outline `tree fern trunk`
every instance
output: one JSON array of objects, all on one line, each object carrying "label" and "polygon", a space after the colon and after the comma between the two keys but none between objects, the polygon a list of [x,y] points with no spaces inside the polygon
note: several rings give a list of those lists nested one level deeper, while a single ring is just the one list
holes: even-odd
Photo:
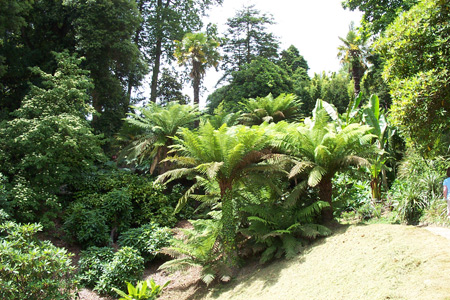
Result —
[{"label": "tree fern trunk", "polygon": [[223,188],[221,192],[222,210],[222,239],[224,248],[225,262],[231,267],[237,266],[238,254],[237,256],[236,238],[235,240],[236,234],[233,210],[232,195],[232,191],[231,186]]},{"label": "tree fern trunk", "polygon": [[333,220],[333,216],[332,195],[332,183],[331,178],[333,177],[327,176],[322,178],[322,180],[319,184],[319,196],[320,200],[325,201],[329,203],[329,207],[323,209],[322,211],[322,215],[324,222]]}]

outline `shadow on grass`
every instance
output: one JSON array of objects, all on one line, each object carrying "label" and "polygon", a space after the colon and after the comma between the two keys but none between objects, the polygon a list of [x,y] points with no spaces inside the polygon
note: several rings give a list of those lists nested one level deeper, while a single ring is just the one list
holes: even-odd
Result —
[{"label": "shadow on grass", "polygon": [[[265,264],[259,264],[257,258],[247,261],[246,265],[240,269],[238,276],[228,283],[218,283],[212,287],[201,289],[197,292],[195,296],[190,297],[186,300],[199,300],[206,296],[210,290],[210,298],[218,298],[223,293],[234,289],[234,294],[238,294],[243,293],[246,289],[246,285],[238,286],[242,281],[260,282],[261,290],[254,290],[255,293],[263,292],[272,288],[279,280],[281,272],[286,268],[293,263],[300,264],[304,263],[307,255],[310,252],[316,247],[325,244],[327,241],[327,237],[323,237],[312,241],[309,245],[305,246],[299,253],[298,256],[292,259],[279,259],[273,260]],[[333,223],[326,226],[332,230],[332,236],[343,234],[352,226],[364,226],[367,224],[360,224],[354,225]]]}]

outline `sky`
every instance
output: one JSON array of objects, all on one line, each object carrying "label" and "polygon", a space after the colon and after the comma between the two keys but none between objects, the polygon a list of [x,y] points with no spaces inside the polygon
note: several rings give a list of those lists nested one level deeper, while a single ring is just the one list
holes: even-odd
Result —
[{"label": "sky", "polygon": [[[280,51],[286,49],[291,45],[295,46],[308,63],[310,76],[323,71],[334,72],[340,70],[340,64],[337,55],[337,48],[341,43],[338,37],[346,37],[351,20],[358,26],[362,15],[360,11],[354,12],[342,9],[341,0],[224,0],[222,6],[212,8],[209,12],[209,17],[205,18],[205,24],[210,22],[218,25],[219,33],[223,34],[226,30],[226,22],[228,18],[234,17],[235,13],[246,5],[253,5],[262,13],[271,14],[276,23],[267,29],[279,38],[280,44]],[[214,87],[221,75],[212,68],[207,71],[204,80],[204,85],[208,90],[202,94],[200,101],[202,107],[207,96],[214,91]],[[185,93],[192,97],[193,92],[191,87],[185,89]]]}]

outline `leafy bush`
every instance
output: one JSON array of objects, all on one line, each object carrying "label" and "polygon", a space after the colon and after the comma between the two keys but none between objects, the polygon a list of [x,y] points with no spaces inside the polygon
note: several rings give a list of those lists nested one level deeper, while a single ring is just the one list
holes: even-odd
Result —
[{"label": "leafy bush", "polygon": [[401,221],[409,224],[413,224],[417,223],[423,212],[428,206],[429,203],[426,197],[426,191],[421,190],[419,186],[417,185],[414,186],[402,181],[396,180],[393,185],[390,192],[391,197],[393,206],[397,213]]},{"label": "leafy bush", "polygon": [[143,276],[144,266],[144,259],[140,256],[138,251],[129,247],[123,247],[114,254],[112,261],[105,265],[104,272],[100,277],[94,289],[101,294],[111,294],[114,287],[121,290],[126,287],[126,282],[135,283]]},{"label": "leafy bush", "polygon": [[[58,193],[61,186],[79,180],[81,173],[95,170],[95,164],[105,158],[101,146],[101,137],[94,134],[86,118],[92,111],[89,105],[90,96],[87,92],[92,85],[86,71],[80,68],[81,60],[66,52],[55,54],[57,69],[49,75],[36,67],[32,71],[42,79],[40,86],[32,85],[28,95],[22,100],[21,107],[13,112],[15,118],[0,123],[0,172],[7,176],[15,187],[15,195],[8,199],[12,215],[17,220],[25,222],[45,221],[41,224],[47,228],[50,220],[54,219],[59,211],[59,201],[54,195]],[[42,214],[46,214],[46,220],[41,220]]]},{"label": "leafy bush", "polygon": [[346,216],[350,212],[354,212],[354,216],[359,216],[363,219],[372,218],[372,208],[373,206],[371,196],[370,184],[368,180],[364,180],[359,178],[358,174],[354,174],[354,176],[348,176],[348,174],[340,173],[333,180],[333,205],[335,209],[335,213],[339,215],[345,213]]},{"label": "leafy bush", "polygon": [[102,201],[101,211],[105,216],[109,225],[110,225],[112,230],[117,230],[121,231],[129,228],[131,221],[133,209],[131,201],[131,197],[126,189],[114,189],[102,196]]},{"label": "leafy bush", "polygon": [[[174,214],[174,209],[179,199],[183,193],[183,187],[179,185],[172,187],[167,196],[164,192],[164,187],[158,184],[154,184],[153,179],[149,177],[133,174],[129,171],[110,168],[101,170],[97,173],[85,174],[83,181],[74,184],[73,188],[77,200],[82,199],[85,204],[88,199],[90,207],[100,207],[99,199],[104,195],[115,190],[126,190],[130,198],[133,213],[130,225],[135,227],[152,222],[157,223],[163,226],[173,227],[179,219]],[[188,206],[177,216],[180,218],[188,218],[192,215],[193,209]]]},{"label": "leafy bush", "polygon": [[121,296],[123,297],[118,300],[153,300],[157,298],[161,293],[164,288],[171,282],[168,281],[162,286],[156,284],[153,279],[145,281],[139,281],[135,288],[131,283],[127,283],[127,288],[128,294],[125,293],[115,288],[112,289]]},{"label": "leafy bush", "polygon": [[34,238],[35,234],[42,229],[42,225],[36,224],[21,225],[11,222],[7,222],[0,225],[0,232],[7,235],[0,235],[0,298],[14,300],[33,299],[48,300],[71,299],[77,287],[73,274],[74,269],[71,265],[71,261],[68,254],[65,249],[57,248],[48,241],[41,242]]},{"label": "leafy bush", "polygon": [[34,222],[39,221],[44,228],[53,228],[54,226],[53,220],[57,217],[57,213],[61,212],[61,205],[58,198],[54,193],[50,193],[42,188],[42,186],[34,186],[26,179],[20,175],[16,175],[12,183],[6,199],[6,207],[14,220],[24,223]]},{"label": "leafy bush", "polygon": [[80,202],[76,202],[67,210],[63,228],[69,236],[85,247],[94,246],[104,246],[110,243],[109,228],[106,223],[107,220],[102,210],[98,209],[93,209]]},{"label": "leafy bush", "polygon": [[80,252],[80,258],[78,264],[78,276],[80,283],[88,287],[93,288],[97,283],[104,272],[107,264],[113,260],[114,254],[113,249],[109,247],[96,247],[94,246]]},{"label": "leafy bush", "polygon": [[118,240],[118,244],[122,247],[127,246],[138,250],[145,260],[146,262],[152,260],[161,249],[169,245],[169,241],[172,235],[169,229],[165,227],[163,228],[159,227],[159,225],[155,223],[143,225],[141,227],[137,228],[130,229],[119,236]]},{"label": "leafy bush", "polygon": [[442,183],[444,179],[448,165],[448,161],[441,157],[436,157],[432,159],[426,159],[414,152],[410,150],[405,157],[399,166],[398,177],[394,182],[388,196],[391,203],[394,209],[398,214],[400,221],[412,224],[417,223],[423,214],[424,214],[431,204],[441,199],[442,195]]},{"label": "leafy bush", "polygon": [[420,219],[421,222],[435,224],[444,224],[448,222],[447,209],[447,204],[445,200],[436,198],[434,199],[433,199],[428,207],[424,212],[421,218]]}]

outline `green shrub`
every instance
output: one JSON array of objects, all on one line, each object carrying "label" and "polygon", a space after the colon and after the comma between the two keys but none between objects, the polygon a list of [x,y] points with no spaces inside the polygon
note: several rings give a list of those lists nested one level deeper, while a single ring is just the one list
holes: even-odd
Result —
[{"label": "green shrub", "polygon": [[421,218],[420,219],[421,222],[435,224],[444,224],[448,222],[447,209],[447,202],[444,200],[440,198],[436,198],[431,200],[431,202],[429,206],[424,212]]},{"label": "green shrub", "polygon": [[390,192],[390,196],[394,210],[397,212],[401,222],[405,222],[409,224],[416,224],[429,204],[428,200],[426,196],[426,191],[422,190],[419,185],[411,185],[411,183],[396,180],[391,188]]},{"label": "green shrub", "polygon": [[436,157],[432,159],[426,159],[409,149],[404,159],[399,166],[398,177],[394,182],[389,192],[388,197],[393,208],[398,215],[400,221],[412,224],[417,223],[433,202],[442,197],[442,183],[445,177],[448,160],[441,157]]},{"label": "green shrub", "polygon": [[118,240],[118,244],[122,247],[128,246],[133,248],[139,251],[144,258],[146,262],[152,260],[161,249],[169,245],[169,240],[171,239],[172,235],[169,229],[165,227],[163,228],[159,227],[159,225],[155,223],[143,225],[141,227],[137,228],[130,229],[119,236]]},{"label": "green shrub", "polygon": [[180,197],[178,194],[175,200],[173,196],[171,196],[164,194],[164,187],[158,184],[154,184],[153,180],[146,177],[134,175],[129,175],[122,178],[127,187],[131,196],[134,209],[137,212],[133,218],[136,225],[143,225],[151,222],[160,224],[162,226],[173,227],[178,220],[174,214],[174,210]]},{"label": "green shrub", "polygon": [[[333,182],[333,206],[335,210],[335,214],[339,215],[343,214],[347,216],[352,215],[366,219],[371,218],[373,214],[370,184],[367,179],[358,178],[360,174],[351,174],[354,176],[350,176],[347,174],[341,173],[334,177]],[[348,212],[355,212],[351,213]]]},{"label": "green shrub", "polygon": [[57,248],[48,241],[41,242],[34,238],[35,234],[43,228],[38,224],[19,225],[12,222],[7,222],[0,225],[0,232],[7,235],[0,235],[0,298],[12,300],[34,299],[47,300],[72,299],[73,295],[77,288],[77,284],[73,276],[74,269],[71,265],[70,256],[65,249]]},{"label": "green shrub", "polygon": [[102,275],[105,271],[105,267],[108,263],[112,261],[114,254],[113,249],[109,247],[96,247],[94,246],[80,252],[80,258],[78,264],[78,276],[80,283],[87,287],[93,288],[97,283]]},{"label": "green shrub", "polygon": [[[163,185],[154,184],[153,179],[150,177],[130,173],[130,171],[114,169],[105,169],[95,173],[89,174],[85,174],[83,181],[76,183],[73,187],[77,201],[80,199],[90,199],[102,196],[116,190],[126,190],[129,195],[133,212],[130,226],[138,226],[152,222],[157,223],[163,226],[173,227],[179,219],[174,214],[174,209],[179,199],[183,193],[182,186],[177,185],[172,188],[166,196]],[[178,216],[185,219],[192,215],[192,209],[188,205]],[[90,201],[91,207],[99,207],[100,203],[93,204],[97,201]]]},{"label": "green shrub", "polygon": [[144,259],[140,256],[138,251],[129,247],[123,247],[114,254],[112,261],[105,265],[104,273],[100,277],[94,289],[101,294],[112,294],[114,288],[121,290],[126,288],[126,282],[129,282],[133,284],[140,280],[143,275],[144,267]]},{"label": "green shrub", "polygon": [[53,220],[57,217],[57,213],[61,212],[61,206],[56,195],[48,192],[43,189],[42,186],[32,186],[32,184],[22,176],[15,176],[10,189],[7,195],[6,205],[9,210],[8,211],[13,219],[19,222],[26,223],[39,221],[44,228],[53,228],[54,226]]},{"label": "green shrub", "polygon": [[63,227],[68,236],[73,239],[84,247],[95,246],[104,246],[110,244],[109,228],[106,223],[107,220],[102,210],[98,209],[92,209],[80,202],[75,202],[67,211]]},{"label": "green shrub", "polygon": [[130,195],[126,189],[114,189],[102,196],[102,201],[101,210],[102,214],[107,218],[107,222],[112,230],[120,232],[129,228],[131,221],[133,209]]}]

